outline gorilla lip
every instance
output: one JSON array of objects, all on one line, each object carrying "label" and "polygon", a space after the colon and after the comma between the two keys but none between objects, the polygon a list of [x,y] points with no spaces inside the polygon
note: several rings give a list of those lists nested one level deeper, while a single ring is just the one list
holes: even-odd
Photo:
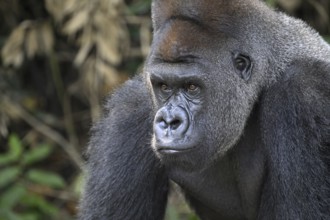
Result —
[{"label": "gorilla lip", "polygon": [[162,154],[175,154],[184,153],[192,150],[194,148],[180,148],[182,149],[174,148],[168,148],[162,147],[164,148],[158,148],[157,151]]},{"label": "gorilla lip", "polygon": [[175,147],[174,147],[170,145],[161,144],[156,146],[157,151],[162,154],[175,154],[184,153],[192,150],[196,147],[192,146],[189,146],[185,145],[180,147],[180,146],[177,145],[179,144],[175,144]]}]

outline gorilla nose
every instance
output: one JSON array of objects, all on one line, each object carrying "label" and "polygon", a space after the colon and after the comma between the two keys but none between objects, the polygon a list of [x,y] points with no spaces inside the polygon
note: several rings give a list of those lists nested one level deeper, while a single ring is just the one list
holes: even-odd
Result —
[{"label": "gorilla nose", "polygon": [[168,119],[163,118],[165,119],[160,119],[159,126],[164,129],[170,128],[172,130],[176,130],[182,123],[181,119],[173,118],[166,118]]},{"label": "gorilla nose", "polygon": [[158,137],[169,137],[178,138],[184,135],[189,125],[188,116],[186,112],[183,108],[179,107],[175,107],[171,108],[163,108],[158,111],[155,118],[155,132]]}]

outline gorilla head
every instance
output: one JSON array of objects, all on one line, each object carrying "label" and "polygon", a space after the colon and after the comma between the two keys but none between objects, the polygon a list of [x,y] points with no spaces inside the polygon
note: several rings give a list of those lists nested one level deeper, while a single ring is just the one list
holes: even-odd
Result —
[{"label": "gorilla head", "polygon": [[[145,67],[146,76],[150,83],[156,112],[154,122],[153,147],[157,154],[165,163],[169,163],[173,168],[173,163],[177,163],[176,167],[183,165],[192,169],[206,166],[209,162],[222,155],[235,144],[241,135],[259,92],[265,83],[261,71],[265,62],[260,54],[260,49],[253,46],[253,43],[246,43],[246,38],[252,38],[253,33],[236,35],[237,29],[244,26],[235,13],[233,18],[229,12],[227,17],[214,17],[225,4],[227,10],[235,10],[235,1],[215,1],[209,0],[202,3],[198,0],[180,1],[171,0],[163,1],[154,1],[153,7],[154,21],[154,40],[151,52]],[[236,32],[227,27],[228,24],[235,27]]]},{"label": "gorilla head", "polygon": [[153,0],[152,10],[154,34],[153,43],[142,74],[130,80],[112,95],[107,107],[108,112],[95,128],[91,143],[88,178],[80,214],[82,220],[99,219],[163,219],[169,187],[169,179],[177,183],[182,189],[188,201],[201,219],[215,220],[222,219],[234,220],[249,219],[330,219],[330,165],[329,161],[330,155],[330,46],[314,31],[304,23],[268,8],[261,0]]}]

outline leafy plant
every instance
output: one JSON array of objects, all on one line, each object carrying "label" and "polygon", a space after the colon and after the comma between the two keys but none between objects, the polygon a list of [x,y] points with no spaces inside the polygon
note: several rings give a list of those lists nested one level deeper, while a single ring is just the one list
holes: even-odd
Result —
[{"label": "leafy plant", "polygon": [[65,182],[60,176],[52,172],[34,168],[31,166],[36,163],[44,160],[49,156],[52,151],[52,146],[48,144],[40,144],[31,149],[24,147],[17,135],[12,134],[9,138],[8,143],[8,151],[0,155],[0,220],[27,220],[50,219],[55,218],[59,211],[59,210],[48,201],[41,195],[31,189],[61,189],[65,187]]}]

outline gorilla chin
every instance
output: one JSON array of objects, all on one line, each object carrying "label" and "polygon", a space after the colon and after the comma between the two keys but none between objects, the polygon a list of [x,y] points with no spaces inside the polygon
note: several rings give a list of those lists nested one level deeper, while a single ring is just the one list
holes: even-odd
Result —
[{"label": "gorilla chin", "polygon": [[[207,149],[207,147],[200,140],[204,139],[199,135],[195,135],[199,137],[198,139],[194,137],[189,138],[188,136],[180,140],[161,140],[157,140],[154,136],[152,143],[152,147],[155,153],[160,160],[163,165],[168,168],[169,175],[175,175],[179,173],[182,174],[182,172],[187,173],[192,173],[208,167],[212,164],[212,159],[204,155],[214,155],[217,153],[215,152],[210,153],[211,149]],[[194,160],[190,159],[194,157]]]}]

